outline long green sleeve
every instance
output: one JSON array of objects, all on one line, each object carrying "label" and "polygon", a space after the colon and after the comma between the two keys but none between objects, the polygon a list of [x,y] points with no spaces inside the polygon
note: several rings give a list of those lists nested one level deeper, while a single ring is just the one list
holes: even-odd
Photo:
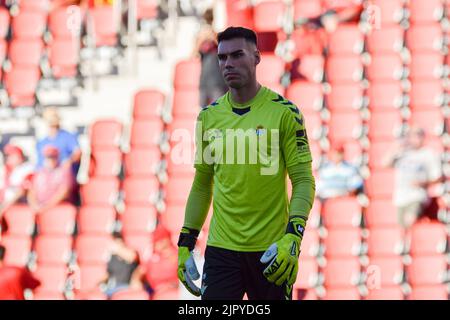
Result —
[{"label": "long green sleeve", "polygon": [[290,216],[299,216],[304,217],[306,221],[314,201],[315,191],[315,181],[314,177],[312,173],[312,169],[311,162],[304,162],[293,165],[287,168],[288,172],[292,185],[292,196],[291,196],[289,212]]},{"label": "long green sleeve", "polygon": [[200,231],[204,223],[208,213],[212,198],[213,175],[213,171],[197,168],[194,179],[188,199],[185,212],[184,225],[182,226],[192,229]]}]

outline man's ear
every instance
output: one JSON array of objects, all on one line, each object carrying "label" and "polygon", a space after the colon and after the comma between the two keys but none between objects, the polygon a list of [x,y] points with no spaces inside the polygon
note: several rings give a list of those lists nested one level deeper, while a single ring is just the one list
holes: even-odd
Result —
[{"label": "man's ear", "polygon": [[257,66],[261,61],[261,55],[258,49],[257,51],[256,49],[255,54],[255,60]]}]

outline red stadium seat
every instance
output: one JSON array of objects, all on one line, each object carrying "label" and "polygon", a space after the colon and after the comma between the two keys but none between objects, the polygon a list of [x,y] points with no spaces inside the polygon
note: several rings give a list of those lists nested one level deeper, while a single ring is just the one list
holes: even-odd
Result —
[{"label": "red stadium seat", "polygon": [[[354,141],[347,141],[345,144],[344,155],[344,159],[349,162],[352,163],[360,163],[363,156],[363,152],[361,144],[357,141],[353,140]],[[335,147],[332,140],[331,148]]]},{"label": "red stadium seat", "polygon": [[322,213],[323,223],[326,228],[330,228],[359,227],[361,223],[362,219],[362,209],[359,203],[356,198],[352,197],[341,197],[339,198],[327,199],[324,203],[322,209]]},{"label": "red stadium seat", "polygon": [[154,203],[157,199],[159,191],[159,183],[156,177],[147,177],[143,178],[137,177],[130,177],[125,179],[123,186],[123,190],[126,204],[141,205],[150,205]]},{"label": "red stadium seat", "polygon": [[[83,19],[81,9],[77,6],[73,5],[69,7],[64,6],[53,10],[49,13],[48,28],[52,36],[56,39],[70,39],[74,37],[74,31],[80,30]],[[72,27],[73,28],[68,28],[68,21]],[[77,7],[79,11],[75,11]],[[80,19],[76,19],[77,16]]]},{"label": "red stadium seat", "polygon": [[392,109],[388,111],[375,111],[371,112],[370,118],[368,124],[369,132],[368,130],[368,135],[371,140],[374,139],[379,140],[383,139],[388,140],[393,140],[397,138],[401,132],[403,124],[402,115],[400,111],[395,109]]},{"label": "red stadium seat", "polygon": [[299,269],[297,275],[297,279],[294,285],[294,289],[304,289],[311,288],[315,287],[318,282],[319,276],[319,266],[314,258],[308,258],[310,259],[303,258],[299,264]]},{"label": "red stadium seat", "polygon": [[419,109],[436,109],[444,104],[444,89],[442,84],[440,80],[416,80],[411,82],[410,102],[410,106],[413,112]]},{"label": "red stadium seat", "polygon": [[123,126],[119,121],[115,120],[97,120],[91,125],[89,135],[92,148],[103,147],[117,147],[120,145],[123,127]]},{"label": "red stadium seat", "polygon": [[372,172],[370,176],[366,181],[367,191],[369,198],[376,199],[391,199],[393,194],[394,188],[394,169],[384,169]]},{"label": "red stadium seat", "polygon": [[12,20],[12,25],[13,35],[14,39],[28,39],[28,40],[41,38],[45,30],[46,26],[46,14],[40,12],[28,10],[22,12]]},{"label": "red stadium seat", "polygon": [[253,28],[253,6],[250,5],[239,0],[230,0],[226,1],[227,25],[237,25],[242,26],[248,28]]},{"label": "red stadium seat", "polygon": [[367,37],[367,41],[368,51],[375,54],[382,53],[391,53],[398,52],[402,49],[404,42],[404,30],[401,26],[397,25],[393,25],[387,26],[379,29],[374,29],[369,33]]},{"label": "red stadium seat", "polygon": [[93,290],[95,291],[87,292],[78,292],[75,296],[75,300],[107,300],[107,299],[106,295],[99,290]]},{"label": "red stadium seat", "polygon": [[410,71],[410,77],[415,81],[422,79],[431,80],[442,77],[444,73],[444,56],[439,53],[432,52],[430,53],[424,53],[420,52],[418,53],[414,53],[411,58]]},{"label": "red stadium seat", "polygon": [[330,83],[336,83],[357,82],[362,80],[363,72],[363,67],[362,62],[360,57],[356,55],[346,55],[342,56],[338,55],[339,56],[329,56],[326,67],[326,72],[327,78]]},{"label": "red stadium seat", "polygon": [[6,58],[7,54],[8,46],[8,42],[3,39],[0,38],[0,62],[3,66],[3,64]]},{"label": "red stadium seat", "polygon": [[283,2],[279,1],[266,1],[264,2],[258,3],[254,6],[253,11],[254,17],[253,15],[254,22],[255,32],[276,32],[282,30],[282,23],[285,13],[286,8]]},{"label": "red stadium seat", "polygon": [[172,114],[173,118],[181,118],[196,119],[200,111],[200,107],[207,107],[205,106],[200,106],[200,101],[199,90],[197,89],[181,90],[179,89],[174,92]]},{"label": "red stadium seat", "polygon": [[89,175],[97,177],[111,177],[118,176],[121,170],[122,160],[122,152],[117,148],[94,148],[91,153],[91,160],[89,170]]},{"label": "red stadium seat", "polygon": [[365,212],[365,222],[367,227],[370,228],[398,227],[397,214],[396,209],[391,199],[371,199],[368,207]]},{"label": "red stadium seat", "polygon": [[294,3],[294,19],[297,20],[301,18],[315,18],[319,16],[323,13],[323,9],[321,4],[322,3],[314,0],[295,0]]},{"label": "red stadium seat", "polygon": [[41,57],[43,53],[43,42],[39,39],[35,40],[23,39],[15,39],[10,42],[9,47],[9,59],[14,66],[27,67],[38,67],[41,61]]},{"label": "red stadium seat", "polygon": [[90,9],[90,14],[92,17],[94,33],[95,45],[98,47],[104,46],[108,46],[112,47],[117,45],[118,41],[117,28],[117,23],[115,20],[114,6],[108,5],[101,5]]},{"label": "red stadium seat", "polygon": [[282,76],[285,70],[285,62],[279,57],[273,54],[262,54],[261,61],[256,70],[256,76],[258,80],[262,85],[269,86],[275,84],[279,84]]},{"label": "red stadium seat", "polygon": [[[178,159],[172,159],[172,152],[168,158],[166,158],[167,162],[167,172],[169,176],[188,176],[193,178],[195,173],[195,169],[193,165],[193,161],[178,161]],[[186,150],[188,149],[183,149]]]},{"label": "red stadium seat", "polygon": [[28,262],[31,249],[32,241],[30,237],[16,236],[3,236],[0,243],[5,247],[5,256],[3,261],[5,265],[10,266],[25,266]]},{"label": "red stadium seat", "polygon": [[41,76],[38,68],[15,67],[10,71],[4,74],[4,84],[10,99],[10,103],[12,107],[25,106],[29,107],[33,106],[36,102],[35,94],[38,83]]},{"label": "red stadium seat", "polygon": [[41,292],[63,292],[65,288],[65,285],[68,273],[67,267],[63,266],[53,266],[39,265],[33,275],[41,282],[41,284],[38,289]]},{"label": "red stadium seat", "polygon": [[93,294],[94,292],[98,294],[99,288],[99,282],[106,280],[107,274],[106,265],[102,264],[92,265],[88,265],[80,264],[79,272],[80,274],[79,279],[80,277],[80,284],[79,291],[85,294],[92,292]]},{"label": "red stadium seat", "polygon": [[142,207],[134,206],[127,206],[125,210],[121,216],[122,228],[122,232],[126,234],[148,234],[152,232],[155,228],[157,220],[157,213],[155,208],[151,206]]},{"label": "red stadium seat", "polygon": [[351,54],[359,54],[363,51],[364,45],[364,36],[363,34],[357,25],[343,24],[338,27],[334,32],[330,34],[329,41],[329,53],[338,55]]},{"label": "red stadium seat", "polygon": [[37,237],[35,241],[35,247],[34,249],[37,255],[37,263],[43,265],[59,265],[61,266],[67,264],[71,256],[72,246],[72,238],[65,236],[42,235]]},{"label": "red stadium seat", "polygon": [[431,109],[427,110],[415,110],[413,111],[409,120],[409,124],[412,126],[422,128],[425,132],[426,136],[432,137],[440,136],[444,131],[444,115],[440,109]]},{"label": "red stadium seat", "polygon": [[167,203],[172,204],[185,204],[188,198],[191,189],[192,183],[192,179],[189,177],[174,177],[169,180],[164,189],[165,197]]},{"label": "red stadium seat", "polygon": [[130,141],[132,148],[137,147],[156,147],[159,145],[162,131],[163,131],[163,122],[159,120],[135,120],[132,125],[131,132],[131,139]]},{"label": "red stadium seat", "polygon": [[10,26],[10,16],[9,12],[6,8],[2,7],[0,9],[0,37],[1,39],[5,39],[8,33]]},{"label": "red stadium seat", "polygon": [[293,71],[293,79],[296,71],[301,79],[305,79],[311,82],[319,83],[323,80],[325,59],[322,55],[314,54],[306,54],[302,55],[298,61],[298,65],[292,65],[296,67]]},{"label": "red stadium seat", "polygon": [[185,209],[185,206],[183,205],[172,204],[168,204],[167,208],[165,212],[161,217],[163,225],[170,231],[172,235],[176,234],[180,234],[179,233],[183,225]]},{"label": "red stadium seat", "polygon": [[38,289],[34,292],[33,293],[33,300],[66,300],[64,294],[57,292],[46,292]]},{"label": "red stadium seat", "polygon": [[[147,234],[124,234],[124,240],[125,244],[134,250],[136,250],[138,253],[141,261],[147,261],[148,259],[151,255],[152,251],[152,247],[153,245],[151,235]],[[179,231],[178,229],[178,234],[181,229],[181,227]]]},{"label": "red stadium seat", "polygon": [[440,253],[444,253],[447,247],[447,233],[446,226],[438,222],[422,222],[414,224],[411,230],[411,235],[410,254],[414,256],[419,255],[435,254]]},{"label": "red stadium seat", "polygon": [[376,111],[380,111],[385,110],[387,111],[401,107],[405,104],[405,100],[403,90],[400,82],[392,81],[383,81],[379,82],[371,82],[369,87],[367,91],[367,95],[369,100],[369,106],[370,110]]},{"label": "red stadium seat", "polygon": [[288,88],[286,94],[286,98],[296,104],[302,112],[306,110],[314,112],[323,108],[323,90],[320,84],[299,80],[292,83]]},{"label": "red stadium seat", "polygon": [[328,136],[329,140],[333,142],[343,142],[358,139],[361,135],[362,125],[363,127],[362,119],[359,111],[346,111],[344,112],[335,112],[331,113],[330,122],[329,120]]},{"label": "red stadium seat", "polygon": [[412,24],[421,23],[432,23],[441,20],[444,16],[444,4],[442,0],[435,0],[427,1],[417,0],[413,0],[409,2],[410,20]]},{"label": "red stadium seat", "polygon": [[74,232],[77,210],[75,206],[68,204],[61,204],[49,210],[42,213],[38,217],[38,225],[40,234],[51,235],[70,235]]},{"label": "red stadium seat", "polygon": [[355,287],[351,288],[352,287],[348,288],[330,288],[326,289],[326,292],[324,297],[323,300],[360,300],[361,298],[359,290]]},{"label": "red stadium seat", "polygon": [[78,236],[76,240],[75,247],[76,252],[78,261],[81,264],[106,264],[110,257],[110,252],[112,244],[112,240],[110,236],[90,235],[82,235],[84,234]]},{"label": "red stadium seat", "polygon": [[323,129],[322,126],[322,121],[321,116],[319,112],[310,112],[306,110],[302,111],[307,132],[308,132],[308,137],[316,140],[319,139],[322,134]]},{"label": "red stadium seat", "polygon": [[158,16],[158,3],[160,3],[156,0],[139,0],[136,2],[137,6],[136,11],[138,20],[147,19],[156,19]]},{"label": "red stadium seat", "polygon": [[300,254],[303,259],[307,259],[313,257],[317,257],[319,253],[320,249],[320,239],[319,234],[317,230],[309,227],[307,226],[305,234],[301,244],[301,252]]},{"label": "red stadium seat", "polygon": [[382,82],[386,81],[399,80],[405,78],[406,74],[403,62],[399,54],[392,53],[394,54],[382,54],[372,55],[370,64],[367,69],[367,78],[371,81],[378,81]]},{"label": "red stadium seat", "polygon": [[332,112],[340,112],[351,111],[356,109],[360,109],[364,104],[364,89],[361,85],[357,84],[340,84],[336,83],[331,86],[331,91],[326,97],[327,105],[328,109]]},{"label": "red stadium seat", "polygon": [[409,296],[409,300],[449,300],[449,293],[447,285],[443,284],[441,285],[430,285],[418,286],[414,286]]},{"label": "red stadium seat", "polygon": [[92,205],[109,206],[115,203],[117,199],[119,190],[119,181],[116,177],[106,178],[98,178],[92,177],[87,184],[81,186],[81,197],[83,205]]},{"label": "red stadium seat", "polygon": [[359,260],[356,256],[351,258],[340,258],[328,259],[326,266],[323,271],[324,277],[324,283],[325,287],[335,288],[344,287],[352,287],[361,283],[361,268]]},{"label": "red stadium seat", "polygon": [[380,23],[382,27],[400,23],[399,22],[406,16],[405,10],[403,5],[404,1],[402,0],[375,0],[370,3],[377,9],[373,14],[380,14]]},{"label": "red stadium seat", "polygon": [[447,257],[444,255],[433,255],[429,256],[419,256],[413,257],[412,262],[407,268],[408,281],[413,287],[421,285],[437,285],[442,283],[448,280],[447,273]]},{"label": "red stadium seat", "polygon": [[152,295],[152,300],[179,300],[180,295],[180,291],[179,288],[170,288],[168,289],[158,290],[154,293]]},{"label": "red stadium seat", "polygon": [[8,235],[23,236],[29,236],[33,233],[35,225],[35,214],[28,206],[24,205],[14,205],[7,210],[4,214],[4,218],[6,222]]},{"label": "red stadium seat", "polygon": [[175,67],[174,76],[174,87],[175,91],[182,89],[185,90],[198,90],[199,86],[200,73],[201,69],[200,62],[198,59],[192,59],[190,60],[186,60],[178,62]]},{"label": "red stadium seat", "polygon": [[119,291],[113,294],[113,295],[110,300],[149,300],[149,296],[146,290],[136,290],[126,289],[128,290]]},{"label": "red stadium seat", "polygon": [[81,206],[78,217],[78,229],[79,233],[84,234],[92,234],[105,235],[110,234],[113,230],[116,218],[116,212],[114,207],[109,207],[105,206],[100,207],[92,206]]},{"label": "red stadium seat", "polygon": [[79,48],[77,43],[72,39],[54,39],[49,46],[49,61],[52,72],[52,76],[57,79],[64,78],[76,78],[78,71],[77,66],[79,59]]},{"label": "red stadium seat", "polygon": [[403,282],[404,274],[404,268],[401,256],[390,256],[388,257],[371,257],[368,267],[366,269],[367,277],[367,285],[369,286],[374,284],[378,285],[382,288],[386,286],[389,286],[401,284]]},{"label": "red stadium seat", "polygon": [[159,149],[155,148],[147,148],[149,149],[133,148],[130,153],[126,154],[125,159],[125,171],[127,176],[152,176],[156,174],[161,158],[161,153]]},{"label": "red stadium seat", "polygon": [[[367,240],[368,250],[368,254],[371,256],[387,256],[398,255],[404,252],[404,239],[405,235],[403,229],[400,227],[381,227],[376,228],[371,228],[369,231],[369,236]],[[381,211],[376,214],[382,215],[385,214]]]},{"label": "red stadium seat", "polygon": [[370,290],[366,298],[368,300],[404,300],[404,294],[402,289],[401,286],[397,285],[396,286],[382,287],[378,289],[374,289]]},{"label": "red stadium seat", "polygon": [[362,241],[361,230],[358,228],[336,228],[328,230],[328,234],[324,241],[325,249],[325,253],[326,257],[336,258],[341,257],[350,257],[359,255],[362,251]]},{"label": "red stadium seat", "polygon": [[383,168],[386,155],[386,151],[393,150],[397,144],[396,140],[373,140],[370,142],[369,153],[369,167],[372,169],[381,169]]},{"label": "red stadium seat", "polygon": [[50,10],[51,0],[20,0],[19,2],[19,6],[20,10],[24,10],[39,11],[45,13],[46,13]]},{"label": "red stadium seat", "polygon": [[406,35],[406,42],[408,47],[411,51],[413,53],[421,51],[438,51],[442,50],[444,42],[444,35],[441,27],[439,23],[434,23],[436,24],[413,25],[407,30]]},{"label": "red stadium seat", "polygon": [[152,119],[159,119],[163,109],[165,105],[165,95],[161,92],[157,90],[153,89],[147,89],[145,90],[141,90],[136,93],[134,97],[133,110],[133,118],[138,120],[139,119],[143,120]]}]

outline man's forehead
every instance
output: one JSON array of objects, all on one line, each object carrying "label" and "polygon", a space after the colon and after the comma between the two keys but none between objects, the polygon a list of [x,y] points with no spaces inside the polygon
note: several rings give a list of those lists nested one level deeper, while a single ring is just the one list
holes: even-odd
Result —
[{"label": "man's forehead", "polygon": [[254,46],[253,44],[247,41],[243,38],[234,38],[236,39],[225,40],[221,41],[218,46],[218,53],[221,54],[229,54],[238,51],[242,50],[243,51],[251,51]]}]

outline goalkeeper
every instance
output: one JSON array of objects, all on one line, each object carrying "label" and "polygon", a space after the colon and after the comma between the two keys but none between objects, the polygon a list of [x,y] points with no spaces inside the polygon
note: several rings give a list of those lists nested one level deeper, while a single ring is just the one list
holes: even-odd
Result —
[{"label": "goalkeeper", "polygon": [[[218,57],[220,69],[229,90],[226,94],[202,110],[197,118],[196,139],[197,147],[195,166],[196,172],[186,207],[184,224],[179,237],[178,276],[180,280],[191,293],[204,299],[242,299],[246,293],[249,299],[292,299],[292,289],[297,276],[300,247],[309,213],[314,199],[315,185],[311,167],[312,160],[303,116],[295,105],[270,89],[260,85],[256,79],[256,68],[261,59],[255,33],[251,30],[239,27],[230,27],[218,35]],[[197,237],[205,221],[213,198],[213,211],[208,238],[201,287],[197,287],[192,281],[200,278],[192,256]],[[292,182],[292,198],[288,201],[286,172]]]}]

